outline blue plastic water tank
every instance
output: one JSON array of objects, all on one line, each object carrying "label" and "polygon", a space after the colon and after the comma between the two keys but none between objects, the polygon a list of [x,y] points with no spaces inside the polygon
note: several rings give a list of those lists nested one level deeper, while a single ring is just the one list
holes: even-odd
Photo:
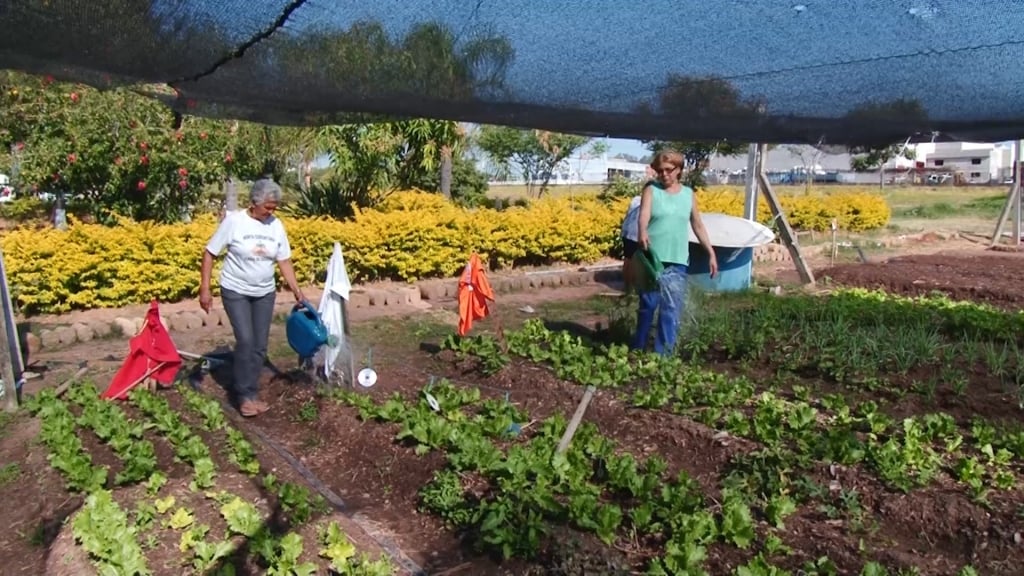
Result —
[{"label": "blue plastic water tank", "polygon": [[710,276],[708,253],[699,244],[690,242],[690,259],[688,269],[688,275],[691,283],[708,292],[730,292],[743,291],[750,288],[752,271],[753,247],[736,248],[714,247],[720,273],[713,280]]}]

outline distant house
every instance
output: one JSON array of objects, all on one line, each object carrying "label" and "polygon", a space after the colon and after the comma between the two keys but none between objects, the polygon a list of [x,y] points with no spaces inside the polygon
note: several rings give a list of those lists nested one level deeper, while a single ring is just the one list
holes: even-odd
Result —
[{"label": "distant house", "polygon": [[[606,154],[594,155],[585,153],[564,159],[552,172],[549,185],[603,184],[613,180],[617,177],[623,177],[632,180],[639,180],[652,174],[647,164],[610,156]],[[523,178],[514,168],[508,180],[493,180],[490,184],[524,184]],[[484,160],[479,167],[486,173],[494,173],[493,168]],[[543,179],[544,174],[537,174],[533,176],[534,183],[540,183]]]},{"label": "distant house", "polygon": [[926,169],[960,174],[960,180],[970,184],[986,184],[1005,181],[1012,174],[1012,170],[1009,166],[1009,149],[986,143],[944,142],[934,144],[934,150],[927,154],[924,160]]}]

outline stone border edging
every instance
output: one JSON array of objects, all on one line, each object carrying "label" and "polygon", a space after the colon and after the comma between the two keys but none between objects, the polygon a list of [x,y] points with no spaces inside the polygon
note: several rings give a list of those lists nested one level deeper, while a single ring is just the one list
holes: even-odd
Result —
[{"label": "stone border edging", "polygon": [[[426,279],[411,284],[385,283],[353,286],[349,301],[349,308],[410,306],[427,308],[440,302],[451,301],[457,298],[458,277],[441,279]],[[496,294],[518,293],[543,288],[555,288],[621,281],[621,270],[615,263],[602,267],[588,268],[582,267],[507,273],[492,273],[489,279]],[[39,335],[28,333],[25,337],[29,355],[43,349],[51,349],[118,335],[127,339],[141,331],[144,317],[121,317],[108,321],[79,322],[66,326],[41,330]],[[189,311],[183,311],[161,317],[169,332],[189,332],[207,327],[230,326],[224,309],[214,308],[207,314]],[[772,243],[755,248],[754,262],[782,262],[791,259],[784,245]],[[275,308],[275,314],[286,314],[292,306],[292,302],[279,302]]]}]

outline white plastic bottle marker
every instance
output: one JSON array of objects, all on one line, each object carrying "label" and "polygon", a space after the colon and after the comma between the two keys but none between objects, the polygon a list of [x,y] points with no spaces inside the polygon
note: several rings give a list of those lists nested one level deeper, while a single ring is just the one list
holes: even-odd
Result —
[{"label": "white plastic bottle marker", "polygon": [[430,405],[431,409],[436,412],[440,412],[440,407],[438,402],[436,398],[428,392],[424,392],[425,396],[429,405]]},{"label": "white plastic bottle marker", "polygon": [[374,386],[378,378],[377,374],[372,367],[372,347],[367,350],[366,362],[365,363],[367,367],[359,371],[356,377],[358,383],[365,388],[368,388]]},{"label": "white plastic bottle marker", "polygon": [[361,386],[368,388],[374,386],[377,381],[377,373],[371,368],[365,368],[360,370],[357,376],[357,380]]}]

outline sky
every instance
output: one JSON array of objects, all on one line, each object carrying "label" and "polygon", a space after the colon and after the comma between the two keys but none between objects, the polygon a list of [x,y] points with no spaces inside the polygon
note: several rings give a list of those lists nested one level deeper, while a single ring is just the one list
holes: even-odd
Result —
[{"label": "sky", "polygon": [[625,154],[639,158],[648,154],[649,152],[640,141],[628,139],[608,138],[607,143],[609,147],[609,156],[614,156],[620,154]]}]

